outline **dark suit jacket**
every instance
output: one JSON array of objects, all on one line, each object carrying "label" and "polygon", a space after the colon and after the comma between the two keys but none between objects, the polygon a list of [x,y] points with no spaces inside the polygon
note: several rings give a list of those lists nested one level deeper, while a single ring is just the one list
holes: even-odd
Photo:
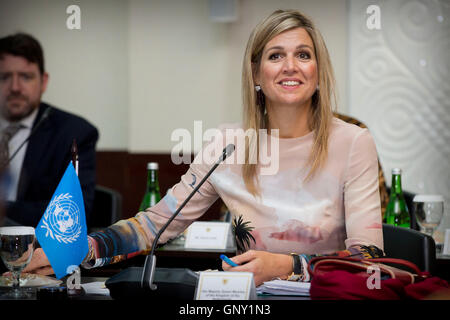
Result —
[{"label": "dark suit jacket", "polygon": [[[21,225],[36,227],[40,220],[50,200],[71,159],[71,148],[74,137],[77,143],[79,158],[79,178],[83,193],[87,221],[93,206],[95,187],[95,149],[98,138],[98,130],[85,119],[53,107],[47,119],[42,122],[30,139],[28,145],[23,164],[18,187],[16,202],[7,202],[6,207],[7,218]],[[44,111],[51,106],[42,102],[33,127],[38,123]]]}]

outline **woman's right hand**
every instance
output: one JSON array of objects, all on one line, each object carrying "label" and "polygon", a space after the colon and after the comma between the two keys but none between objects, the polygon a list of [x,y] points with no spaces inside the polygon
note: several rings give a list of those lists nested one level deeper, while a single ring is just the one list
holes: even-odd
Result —
[{"label": "woman's right hand", "polygon": [[32,259],[31,260],[27,267],[23,270],[23,272],[28,273],[32,273],[42,275],[49,275],[54,274],[54,272],[47,257],[46,256],[42,248],[37,248],[33,253]]}]

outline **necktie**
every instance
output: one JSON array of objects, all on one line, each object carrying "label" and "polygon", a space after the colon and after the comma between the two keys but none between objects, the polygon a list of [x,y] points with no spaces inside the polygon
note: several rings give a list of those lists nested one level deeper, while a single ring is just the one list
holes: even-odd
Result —
[{"label": "necktie", "polygon": [[16,124],[12,124],[3,130],[0,136],[0,168],[4,168],[9,158],[9,148],[8,144],[12,137],[23,127],[21,124],[17,123]]}]

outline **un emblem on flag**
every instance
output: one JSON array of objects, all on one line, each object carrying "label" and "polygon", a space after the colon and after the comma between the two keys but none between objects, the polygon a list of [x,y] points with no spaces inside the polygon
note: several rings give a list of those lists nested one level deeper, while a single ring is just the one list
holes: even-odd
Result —
[{"label": "un emblem on flag", "polygon": [[77,240],[81,233],[82,226],[79,220],[80,216],[80,210],[76,202],[71,200],[72,196],[66,192],[65,194],[61,194],[54,198],[49,205],[44,215],[41,227],[47,230],[45,236],[56,240],[61,243],[71,243]]}]

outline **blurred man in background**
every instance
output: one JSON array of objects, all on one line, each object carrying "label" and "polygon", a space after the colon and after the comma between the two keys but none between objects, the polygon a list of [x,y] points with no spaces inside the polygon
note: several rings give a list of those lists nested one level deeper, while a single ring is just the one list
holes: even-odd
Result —
[{"label": "blurred man in background", "polygon": [[78,148],[79,178],[83,192],[87,220],[93,205],[95,184],[95,148],[98,137],[97,129],[81,117],[68,113],[42,102],[41,98],[47,87],[49,76],[44,67],[43,51],[38,41],[29,35],[20,33],[0,39],[0,165],[3,175],[2,183],[5,219],[3,225],[22,225],[36,227],[72,157],[71,148],[74,138]]}]

